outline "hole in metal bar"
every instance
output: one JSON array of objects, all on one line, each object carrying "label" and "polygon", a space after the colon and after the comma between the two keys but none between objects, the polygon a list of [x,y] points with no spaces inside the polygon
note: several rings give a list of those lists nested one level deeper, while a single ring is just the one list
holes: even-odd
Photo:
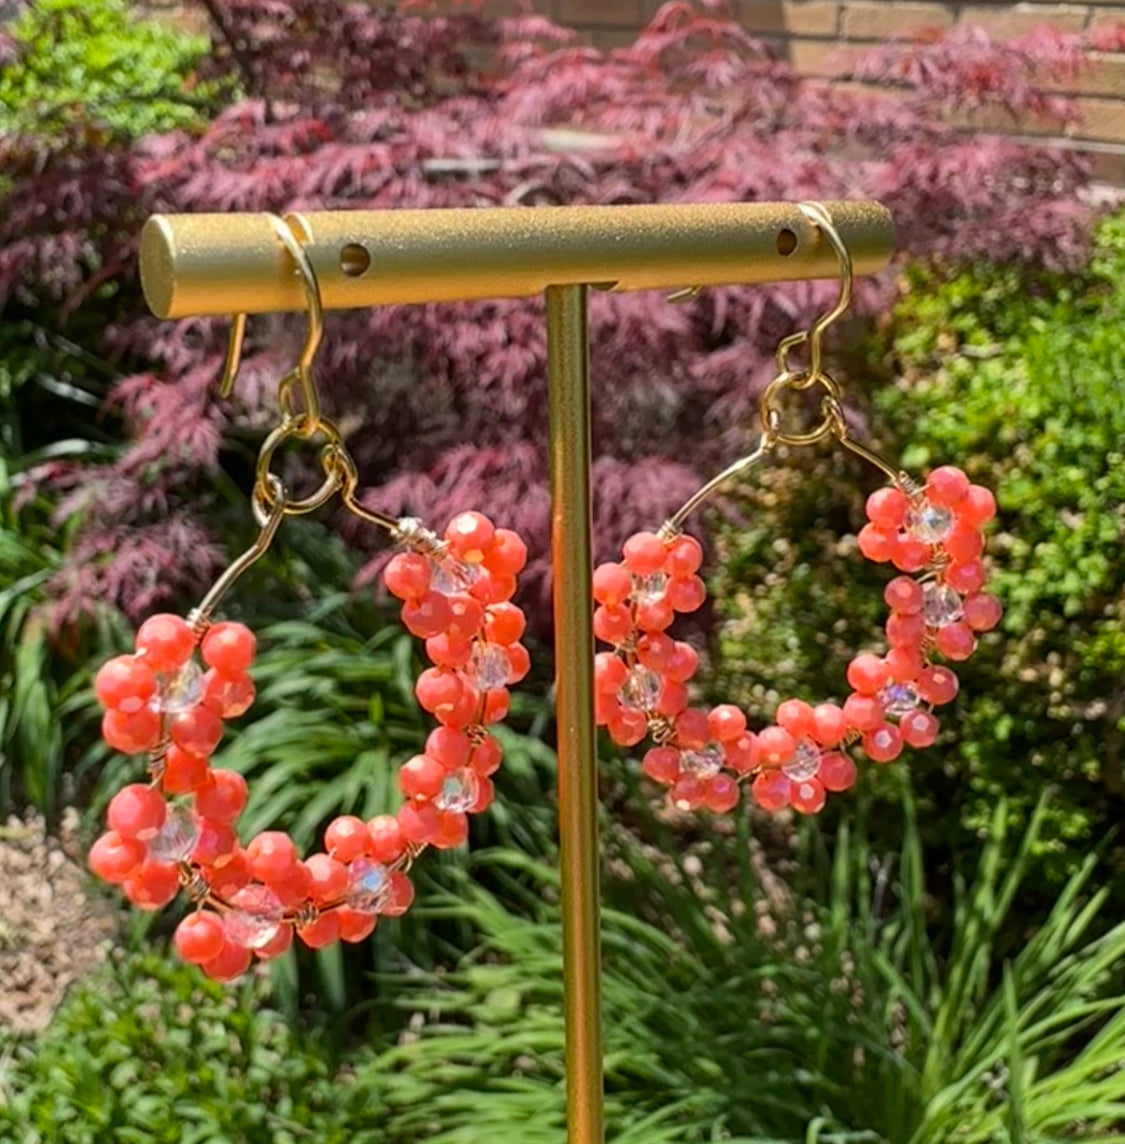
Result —
[{"label": "hole in metal bar", "polygon": [[347,243],[340,251],[340,266],[344,274],[351,277],[359,277],[369,269],[371,262],[371,256],[364,246],[358,243]]},{"label": "hole in metal bar", "polygon": [[796,249],[798,244],[797,236],[794,231],[784,227],[779,233],[777,239],[777,250],[780,255],[785,256],[791,255]]}]

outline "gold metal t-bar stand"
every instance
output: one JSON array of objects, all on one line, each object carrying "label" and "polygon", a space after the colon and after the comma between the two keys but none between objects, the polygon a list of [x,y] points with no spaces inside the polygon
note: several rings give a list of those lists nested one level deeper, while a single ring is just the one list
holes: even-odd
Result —
[{"label": "gold metal t-bar stand", "polygon": [[[836,277],[837,256],[795,204],[688,204],[684,205],[518,209],[313,212],[288,216],[316,271],[325,309],[546,294],[547,311],[559,799],[569,1144],[604,1144],[600,1002],[600,926],[591,585],[590,438],[586,287],[637,290]],[[295,266],[264,215],[154,216],[141,233],[141,275],[146,298],[155,315],[166,318],[304,309],[304,294]],[[889,212],[871,201],[825,204],[859,274],[875,272],[888,262],[894,240]]]}]

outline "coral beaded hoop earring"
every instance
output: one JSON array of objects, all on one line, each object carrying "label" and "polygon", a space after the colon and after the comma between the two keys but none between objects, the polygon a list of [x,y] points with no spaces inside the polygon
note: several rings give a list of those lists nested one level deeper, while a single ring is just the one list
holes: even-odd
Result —
[{"label": "coral beaded hoop earring", "polygon": [[[521,538],[476,512],[461,513],[439,537],[414,518],[396,520],[367,509],[357,501],[357,471],[336,426],[321,414],[311,367],[322,331],[318,283],[304,250],[286,223],[270,215],[277,236],[293,258],[305,289],[310,327],[299,363],[278,383],[282,421],[267,437],[259,454],[252,506],[260,531],[255,543],[233,562],[189,616],[156,615],[140,625],[133,653],[108,661],[96,675],[95,691],[105,710],[103,733],[111,748],[147,759],[147,781],[128,785],[109,802],[107,831],[89,853],[91,868],[143,909],[160,909],[183,888],[197,907],[179,924],[174,939],[179,954],[217,979],[232,979],[247,969],[253,957],[270,958],[285,951],[296,933],[310,948],[365,938],[381,916],[400,916],[414,899],[408,868],[425,847],[453,848],[467,839],[467,815],[484,811],[494,798],[490,775],[500,766],[501,750],[488,728],[507,715],[509,685],[528,672],[528,654],[520,642],[525,617],[510,601],[527,554]],[[234,827],[249,794],[241,774],[210,765],[227,719],[243,714],[253,702],[254,634],[240,623],[214,623],[211,616],[234,583],[268,548],[285,516],[309,513],[337,495],[351,512],[388,532],[401,547],[383,574],[389,591],[403,601],[402,622],[422,639],[433,665],[416,681],[417,700],[439,721],[420,752],[399,771],[404,804],[395,816],[336,818],[325,831],[324,851],[301,861],[289,835],[271,830],[241,844]],[[323,484],[304,499],[294,499],[270,467],[274,453],[286,440],[319,442]],[[229,393],[237,367],[244,320],[237,318],[222,388]],[[303,410],[293,409],[294,390],[301,394]]]},{"label": "coral beaded hoop earring", "polygon": [[[818,812],[829,791],[845,791],[856,781],[856,749],[878,764],[894,760],[906,746],[922,748],[933,743],[939,730],[934,708],[952,701],[959,688],[956,672],[937,660],[964,661],[976,648],[976,634],[996,626],[1002,613],[998,599],[984,592],[982,528],[995,514],[994,496],[951,466],[935,469],[923,483],[901,472],[851,437],[842,411],[840,386],[822,368],[823,331],[847,309],[852,289],[851,259],[823,206],[809,202],[800,208],[835,250],[841,265],[841,293],[836,305],[808,329],[782,340],[777,353],[778,373],[760,399],[761,435],[756,449],[706,484],[656,532],[639,532],[624,543],[622,562],[601,565],[594,571],[594,635],[614,650],[596,655],[596,719],[619,745],[634,746],[652,737],[642,768],[650,778],[669,788],[671,801],[681,809],[731,810],[740,800],[740,785],[746,781],[759,807]],[[891,482],[867,498],[868,522],[857,537],[861,553],[871,561],[892,563],[901,573],[887,584],[884,595],[889,610],[885,649],[856,655],[846,670],[851,693],[840,703],[787,699],[777,707],[773,723],[754,734],[740,708],[725,704],[706,710],[690,706],[687,686],[699,663],[694,648],[667,635],[676,613],[696,611],[705,600],[700,543],[682,531],[687,517],[726,482],[768,458],[780,446],[801,447],[832,439],[878,469]],[[786,432],[780,402],[789,393],[817,388],[821,393],[821,423],[804,432]],[[789,351],[807,343],[808,367],[789,368]]]}]

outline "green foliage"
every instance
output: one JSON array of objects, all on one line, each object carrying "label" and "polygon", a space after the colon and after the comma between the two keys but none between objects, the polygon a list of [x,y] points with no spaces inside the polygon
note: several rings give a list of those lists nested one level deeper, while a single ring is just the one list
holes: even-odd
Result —
[{"label": "green foliage", "polygon": [[[1003,794],[1014,822],[1026,821],[1041,787],[1059,787],[1038,846],[1056,883],[1070,870],[1070,846],[1098,837],[1114,817],[1106,798],[1119,796],[1125,710],[1120,683],[1125,664],[1125,550],[1121,544],[1125,514],[1125,406],[1119,394],[1125,370],[1125,219],[1115,217],[1100,226],[1094,260],[1085,274],[1069,281],[983,267],[949,280],[918,269],[894,319],[891,360],[898,381],[873,388],[868,370],[850,391],[863,402],[879,448],[911,471],[952,462],[997,493],[1001,518],[989,531],[995,587],[1008,609],[1000,631],[984,638],[977,656],[961,669],[961,698],[943,713],[945,731],[937,747],[912,756],[931,844],[971,847]],[[794,466],[766,469],[748,494],[750,527],[729,533],[718,588],[729,604],[717,685],[764,711],[787,692],[813,698],[844,693],[843,669],[850,654],[879,639],[885,571],[859,559],[851,537],[863,521],[862,499],[879,481],[869,470],[838,453],[796,457]],[[899,785],[894,771],[881,771],[867,780],[894,795]]]},{"label": "green foliage", "polygon": [[15,42],[16,61],[0,71],[0,132],[53,132],[72,126],[77,118],[124,139],[198,125],[204,112],[213,107],[217,91],[193,86],[191,68],[207,49],[207,40],[148,20],[137,19],[125,0],[35,0],[7,30]]}]

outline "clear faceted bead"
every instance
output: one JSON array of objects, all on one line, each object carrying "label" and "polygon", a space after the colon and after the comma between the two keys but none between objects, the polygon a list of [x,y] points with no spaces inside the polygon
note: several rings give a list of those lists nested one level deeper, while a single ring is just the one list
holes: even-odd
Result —
[{"label": "clear faceted bead", "polygon": [[477,642],[472,647],[472,658],[464,673],[478,690],[486,690],[506,685],[511,671],[511,666],[506,649],[498,644]]},{"label": "clear faceted bead", "polygon": [[894,717],[900,717],[909,713],[918,707],[919,699],[918,693],[914,687],[908,683],[900,682],[890,682],[879,694],[879,699],[887,715]]},{"label": "clear faceted bead", "polygon": [[389,872],[387,867],[367,857],[360,857],[349,864],[348,869],[349,876],[348,905],[352,908],[369,913],[377,913],[386,900],[389,886]]},{"label": "clear faceted bead", "polygon": [[659,697],[662,682],[656,673],[642,666],[635,666],[629,672],[619,690],[618,695],[623,707],[647,712],[653,709]]},{"label": "clear faceted bead", "polygon": [[161,862],[179,862],[189,857],[195,845],[198,835],[198,829],[190,811],[183,805],[169,806],[165,822],[158,832],[148,842],[148,855]]},{"label": "clear faceted bead", "polygon": [[283,914],[281,903],[275,893],[266,886],[258,885],[249,885],[237,891],[230,900],[233,909],[225,915],[224,926],[227,935],[232,942],[249,949],[262,949],[279,933]]},{"label": "clear faceted bead", "polygon": [[188,661],[174,676],[161,676],[161,683],[151,701],[152,708],[157,711],[170,714],[176,714],[194,708],[200,701],[203,691],[203,672],[193,659]]},{"label": "clear faceted bead", "polygon": [[469,564],[452,556],[447,555],[432,559],[431,589],[446,596],[461,595],[467,592],[480,578],[482,571],[478,565]]},{"label": "clear faceted bead", "polygon": [[712,742],[702,747],[682,750],[680,757],[681,771],[701,778],[712,777],[721,770],[724,760],[724,754],[722,748]]},{"label": "clear faceted bead", "polygon": [[468,768],[462,768],[447,774],[434,801],[434,805],[438,810],[461,812],[467,811],[476,801],[479,794],[479,786],[475,772]]},{"label": "clear faceted bead", "polygon": [[926,624],[931,627],[940,627],[960,620],[963,613],[961,598],[956,591],[947,585],[931,582],[924,585],[922,615]]},{"label": "clear faceted bead", "polygon": [[638,604],[646,604],[655,603],[663,599],[667,585],[667,576],[662,571],[650,575],[634,577],[633,600]]},{"label": "clear faceted bead", "polygon": [[795,782],[804,782],[814,777],[819,769],[821,754],[820,748],[810,738],[803,738],[797,742],[793,756],[782,766],[782,770],[786,777]]},{"label": "clear faceted bead", "polygon": [[905,518],[905,526],[908,533],[928,544],[938,543],[946,538],[952,530],[954,521],[952,510],[945,506],[934,504],[924,497],[908,509]]}]

